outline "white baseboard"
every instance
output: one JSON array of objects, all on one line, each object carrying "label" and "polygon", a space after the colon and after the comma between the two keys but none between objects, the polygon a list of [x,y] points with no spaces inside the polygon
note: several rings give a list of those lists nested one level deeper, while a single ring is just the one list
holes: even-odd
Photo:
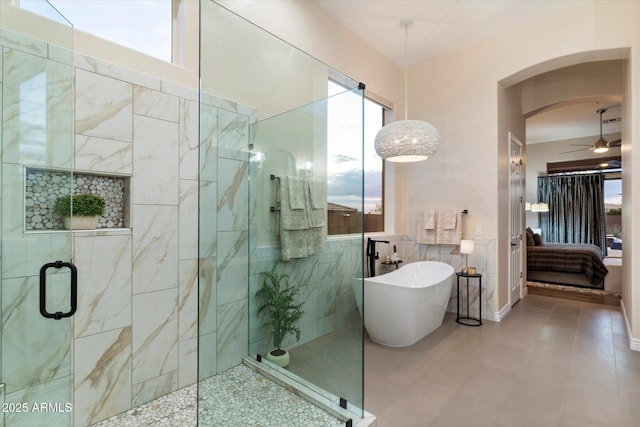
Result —
[{"label": "white baseboard", "polygon": [[625,329],[629,343],[630,349],[636,351],[640,351],[640,339],[634,338],[631,333],[631,329],[626,312],[624,304],[622,298],[620,301],[620,305],[625,325]]},{"label": "white baseboard", "polygon": [[511,310],[511,306],[507,303],[500,311],[491,313],[488,317],[488,320],[493,320],[491,321],[499,322],[506,317],[506,316]]}]

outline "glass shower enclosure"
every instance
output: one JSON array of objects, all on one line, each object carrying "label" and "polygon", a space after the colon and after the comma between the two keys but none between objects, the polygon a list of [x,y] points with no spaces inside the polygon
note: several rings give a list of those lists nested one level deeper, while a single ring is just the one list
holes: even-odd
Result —
[{"label": "glass shower enclosure", "polygon": [[[363,86],[211,0],[201,3],[200,171],[199,246],[199,425],[209,425],[201,415],[225,403],[208,401],[206,382],[240,364],[259,371],[273,373],[269,378],[286,387],[321,397],[317,405],[356,421],[363,416],[363,325],[356,302],[362,295],[363,259],[363,232],[334,238],[327,236],[327,192],[350,194],[354,215],[363,215]],[[290,363],[283,368],[266,357],[274,347],[272,320],[266,310],[257,313],[264,300],[255,294],[265,286],[265,275],[273,269],[279,275],[286,274],[302,313],[285,335],[281,345],[288,350]],[[346,138],[335,141],[344,146],[344,152],[328,159],[328,138],[341,133],[330,132],[338,115]],[[329,79],[340,84],[345,90],[330,96],[328,92]],[[328,176],[328,163],[345,163],[339,173]],[[336,112],[335,104],[351,106]],[[350,101],[334,103],[338,98]]]},{"label": "glass shower enclosure", "polygon": [[[2,404],[0,426],[72,426],[73,383],[71,370],[72,354],[72,316],[75,311],[75,268],[72,263],[72,247],[71,230],[46,230],[49,214],[41,207],[52,197],[71,193],[74,125],[73,76],[73,36],[71,24],[45,1],[31,1],[28,6],[40,16],[26,12],[11,2],[0,1],[0,108],[2,124],[0,135],[1,218],[0,295],[1,314],[0,319],[0,400]],[[43,191],[50,183],[56,192]],[[40,179],[54,179],[45,184]]]}]

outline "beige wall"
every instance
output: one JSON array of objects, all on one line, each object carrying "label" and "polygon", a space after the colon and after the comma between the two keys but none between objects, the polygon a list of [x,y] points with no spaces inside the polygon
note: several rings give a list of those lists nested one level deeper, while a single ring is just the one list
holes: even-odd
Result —
[{"label": "beige wall", "polygon": [[323,62],[356,80],[366,84],[366,90],[396,105],[396,116],[401,113],[403,76],[402,68],[384,57],[372,47],[368,45],[310,1],[288,0],[219,0],[218,3],[313,56]]},{"label": "beige wall", "polygon": [[[416,214],[425,204],[470,209],[462,235],[475,235],[477,225],[482,227],[480,238],[497,238],[501,222],[498,213],[506,209],[499,177],[505,174],[506,162],[500,160],[499,127],[497,83],[501,82],[504,87],[550,70],[589,61],[624,58],[624,51],[630,52],[626,77],[622,147],[624,171],[623,204],[632,208],[624,211],[623,226],[632,243],[626,246],[623,273],[623,299],[633,336],[640,338],[640,316],[633,313],[640,310],[640,293],[631,286],[634,278],[640,277],[640,247],[640,227],[634,227],[631,219],[634,212],[640,211],[640,198],[631,199],[632,190],[640,188],[640,175],[633,173],[634,165],[640,165],[640,150],[631,150],[632,134],[640,135],[640,119],[631,113],[640,109],[640,55],[635,53],[640,47],[640,1],[584,1],[571,3],[564,11],[494,37],[429,60],[410,68],[411,95],[409,102],[410,118],[428,119],[441,132],[441,147],[438,153],[426,163],[395,167],[396,233],[414,233]],[[402,85],[402,70],[339,24],[310,2],[287,0],[225,0],[220,2],[251,21],[352,77],[367,84],[367,89],[399,105],[396,115],[401,115]],[[102,49],[99,53],[103,59],[144,72],[153,73],[176,83],[194,86],[193,60],[185,61],[184,73],[167,71],[117,53]],[[77,49],[98,55],[96,45],[78,35],[76,41]],[[187,1],[189,22],[195,22],[195,2]],[[500,289],[507,286],[504,268],[498,268]],[[190,33],[188,46],[197,46],[197,37]],[[507,304],[502,296],[496,296],[498,309]]]},{"label": "beige wall", "polygon": [[[501,195],[507,162],[499,154],[503,139],[499,135],[504,129],[516,127],[518,123],[500,122],[496,86],[499,81],[505,88],[534,76],[559,68],[587,62],[624,58],[630,52],[627,88],[629,98],[625,108],[625,130],[623,134],[625,173],[624,204],[632,207],[625,217],[625,232],[632,236],[632,244],[625,247],[624,300],[633,335],[640,338],[640,315],[632,316],[634,308],[640,312],[640,296],[631,287],[632,278],[640,275],[640,268],[634,268],[633,242],[640,242],[640,230],[632,228],[631,215],[640,208],[640,200],[631,200],[632,188],[640,188],[640,178],[632,174],[633,164],[640,164],[640,153],[631,151],[630,140],[632,133],[640,134],[640,120],[630,113],[639,107],[640,97],[637,78],[640,61],[633,51],[640,48],[639,33],[640,3],[633,1],[583,1],[570,4],[564,11],[494,37],[429,60],[410,68],[411,95],[409,99],[410,118],[427,120],[435,125],[441,133],[441,147],[434,157],[425,163],[395,166],[396,233],[413,235],[417,213],[427,205],[470,209],[462,235],[486,238],[503,238],[498,232],[503,222],[499,213],[507,210],[506,197]],[[306,2],[282,1],[234,1],[232,6],[237,12],[338,69],[366,83],[371,90],[399,104],[401,99],[400,70],[390,72],[393,66],[377,69],[361,50],[357,39],[350,37],[348,43],[339,42],[346,32],[323,13]],[[496,306],[499,310],[507,304],[507,280],[504,266],[498,265],[499,292],[495,292]],[[496,263],[500,264],[501,253],[497,248]],[[481,228],[481,234],[476,235],[476,227]]]},{"label": "beige wall", "polygon": [[[610,2],[587,1],[573,3],[566,11],[479,43],[419,64],[412,68],[410,80],[414,87],[409,109],[413,118],[424,118],[435,124],[442,136],[440,151],[425,165],[409,165],[399,172],[398,186],[400,213],[398,233],[410,233],[415,225],[415,217],[425,203],[469,208],[470,212],[463,235],[473,234],[477,225],[482,223],[483,237],[504,238],[499,231],[504,222],[499,213],[507,211],[506,198],[500,195],[505,189],[500,178],[505,174],[506,163],[498,153],[504,136],[498,134],[499,112],[495,88],[496,82],[512,82],[560,67],[582,62],[615,57],[628,48],[640,48],[636,31],[640,4],[633,2]],[[507,302],[506,296],[507,277],[502,266],[503,254],[498,250],[499,289],[497,307],[502,308]],[[638,127],[638,119],[626,114],[630,125],[627,137]],[[624,299],[628,305],[632,303],[631,295],[627,294]],[[632,101],[638,97],[637,90],[632,88]],[[640,322],[632,329],[640,335]],[[639,185],[631,179],[630,186]],[[637,84],[631,76],[631,85]]]},{"label": "beige wall", "polygon": [[[586,102],[591,98],[606,99],[619,102],[622,96],[623,88],[623,60],[603,60],[597,61],[582,62],[575,65],[561,68],[538,75],[523,81],[522,86],[523,98],[522,113],[528,117],[543,109],[560,104],[568,104],[578,102]],[[616,49],[613,53],[624,59],[629,55],[628,49]],[[601,52],[602,56],[611,52]],[[576,60],[582,61],[582,57]]]}]

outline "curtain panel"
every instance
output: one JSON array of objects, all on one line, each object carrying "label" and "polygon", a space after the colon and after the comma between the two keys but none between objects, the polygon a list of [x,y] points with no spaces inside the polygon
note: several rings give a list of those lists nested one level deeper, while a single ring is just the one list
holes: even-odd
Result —
[{"label": "curtain panel", "polygon": [[606,223],[604,199],[604,176],[600,174],[592,174],[588,175],[562,175],[538,177],[538,196],[540,202],[548,203],[549,211],[539,214],[539,223],[545,241],[563,243],[591,243],[600,247],[605,255],[606,251]]}]

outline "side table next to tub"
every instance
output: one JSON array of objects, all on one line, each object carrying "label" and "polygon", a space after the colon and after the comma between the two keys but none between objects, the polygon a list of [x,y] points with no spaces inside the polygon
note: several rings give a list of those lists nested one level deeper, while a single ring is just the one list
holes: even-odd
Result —
[{"label": "side table next to tub", "polygon": [[[470,326],[482,326],[482,303],[481,299],[482,281],[482,274],[469,274],[462,272],[456,272],[457,280],[457,313],[456,322],[463,325]],[[469,279],[471,278],[478,279],[478,297],[479,313],[478,318],[470,317],[469,306]],[[464,316],[460,316],[460,278],[466,278],[466,292],[467,296],[466,301],[466,312]]]}]

